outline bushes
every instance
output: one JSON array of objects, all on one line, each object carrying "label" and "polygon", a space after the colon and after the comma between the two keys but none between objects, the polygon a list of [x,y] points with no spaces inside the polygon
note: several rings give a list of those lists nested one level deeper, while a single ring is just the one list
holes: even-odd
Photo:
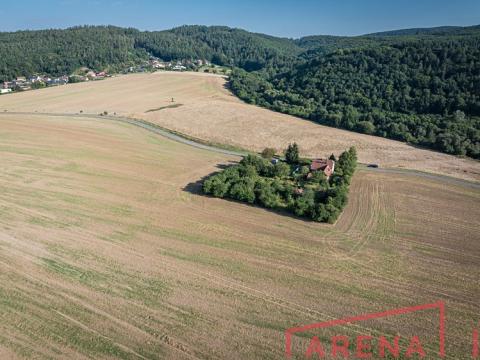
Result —
[{"label": "bushes", "polygon": [[263,180],[256,183],[255,192],[257,203],[267,208],[279,208],[282,202],[280,194],[278,191],[270,182]]},{"label": "bushes", "polygon": [[315,208],[315,192],[310,189],[306,189],[302,195],[298,197],[292,205],[291,209],[297,216],[312,217],[313,213],[313,209]]},{"label": "bushes", "polygon": [[273,166],[273,176],[280,178],[284,178],[289,176],[291,171],[290,166],[282,162],[279,162]]},{"label": "bushes", "polygon": [[234,199],[250,203],[254,203],[255,199],[255,194],[254,189],[255,183],[255,179],[245,176],[241,180],[237,182],[232,185],[229,192],[229,196]]},{"label": "bushes", "polygon": [[297,144],[295,143],[291,144],[289,144],[288,147],[285,152],[285,158],[288,164],[297,164],[299,160],[299,149]]},{"label": "bushes", "polygon": [[272,148],[268,148],[268,147],[261,152],[261,156],[266,159],[270,159],[274,157],[276,152],[276,150]]},{"label": "bushes", "polygon": [[224,174],[219,174],[214,176],[213,176],[206,180],[203,185],[203,191],[206,193],[211,194],[216,197],[220,197],[220,198],[224,197],[227,193],[229,189],[229,184],[226,180],[226,177],[222,175]]},{"label": "bushes", "polygon": [[240,161],[240,165],[242,165],[242,167],[252,166],[256,171],[256,172],[262,176],[270,176],[270,175],[273,171],[273,164],[272,164],[268,161],[267,160],[257,156],[252,155],[248,155]]},{"label": "bushes", "polygon": [[[203,186],[204,193],[221,198],[228,198],[277,210],[286,210],[298,216],[309,218],[316,221],[333,223],[337,218],[347,203],[347,196],[350,182],[356,166],[357,156],[356,151],[353,147],[341,154],[335,166],[335,172],[328,180],[322,172],[315,172],[307,178],[308,167],[289,166],[284,162],[280,162],[274,165],[259,156],[249,155],[243,158],[238,165],[231,166],[219,173],[213,175],[204,181]],[[298,153],[298,147],[294,150]]]}]

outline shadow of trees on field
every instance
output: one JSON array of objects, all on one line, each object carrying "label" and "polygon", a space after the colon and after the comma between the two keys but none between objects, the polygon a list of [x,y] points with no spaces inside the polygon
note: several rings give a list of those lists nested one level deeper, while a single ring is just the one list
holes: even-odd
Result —
[{"label": "shadow of trees on field", "polygon": [[247,102],[236,95],[231,86],[231,84],[229,80],[222,85],[223,89],[225,89],[229,94],[230,95],[241,101],[245,103],[247,103]]},{"label": "shadow of trees on field", "polygon": [[203,182],[211,175],[208,175],[195,182],[188,183],[185,187],[182,188],[182,190],[192,194],[199,195],[204,195],[202,189]]},{"label": "shadow of trees on field", "polygon": [[229,167],[230,167],[235,165],[239,163],[236,161],[230,161],[227,163],[220,163],[216,165],[216,168],[220,171],[216,171],[207,175],[203,177],[197,181],[189,183],[181,189],[184,191],[188,192],[192,194],[205,196],[208,197],[213,197],[208,195],[204,194],[202,190],[203,182],[211,176],[221,172]]},{"label": "shadow of trees on field", "polygon": [[228,81],[224,83],[222,87],[227,90],[233,94],[233,91],[231,90],[231,86],[229,81]]}]

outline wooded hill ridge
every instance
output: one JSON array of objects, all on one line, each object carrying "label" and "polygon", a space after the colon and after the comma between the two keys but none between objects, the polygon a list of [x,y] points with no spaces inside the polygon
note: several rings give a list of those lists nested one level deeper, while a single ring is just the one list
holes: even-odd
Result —
[{"label": "wooded hill ridge", "polygon": [[79,26],[66,29],[30,30],[11,32],[0,32],[0,79],[5,81],[18,76],[27,76],[39,73],[51,75],[62,75],[73,71],[79,67],[84,66],[97,70],[103,70],[108,67],[123,66],[139,59],[146,59],[150,55],[156,56],[166,61],[188,59],[206,59],[218,65],[236,66],[248,71],[259,70],[272,65],[297,63],[293,60],[307,59],[319,54],[329,53],[338,49],[365,47],[414,41],[439,40],[455,41],[461,39],[480,36],[480,26],[462,27],[445,27],[425,29],[408,29],[351,37],[326,35],[308,36],[297,39],[282,38],[223,26],[211,26],[191,25],[160,31],[142,31],[132,28],[123,28],[112,26]]},{"label": "wooded hill ridge", "polygon": [[231,66],[235,69],[230,78],[232,90],[243,100],[278,111],[302,117],[327,125],[399,140],[453,154],[480,158],[480,26],[462,27],[446,27],[398,30],[353,37],[339,36],[309,36],[298,39],[281,38],[222,26],[185,26],[163,31],[140,31],[135,29],[110,26],[83,26],[60,30],[18,31],[0,34],[0,79],[5,80],[39,73],[57,75],[68,74],[83,66],[93,69],[115,71],[153,56],[166,60],[205,59],[217,65]]}]

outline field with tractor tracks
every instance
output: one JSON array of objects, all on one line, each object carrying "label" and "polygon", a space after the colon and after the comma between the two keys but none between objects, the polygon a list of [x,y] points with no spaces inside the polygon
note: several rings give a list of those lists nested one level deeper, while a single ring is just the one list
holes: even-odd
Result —
[{"label": "field with tractor tracks", "polygon": [[[278,359],[284,356],[284,330],[295,326],[441,300],[446,303],[446,359],[470,358],[472,325],[479,323],[480,271],[480,189],[463,184],[426,178],[412,174],[381,173],[361,168],[354,174],[349,203],[335,225],[314,223],[251,206],[200,195],[199,180],[240,158],[178,143],[130,124],[87,117],[0,114],[0,357],[49,359],[53,358],[194,359]],[[0,107],[20,111],[95,111],[106,110],[136,114],[162,104],[162,96],[145,95],[145,104],[133,101],[131,112],[117,96],[115,87],[128,77],[90,84],[83,84],[1,97]],[[409,335],[421,335],[428,358],[435,358],[438,350],[438,313],[430,310],[409,315],[348,325],[315,333],[323,340],[334,334],[402,335],[402,350]],[[187,93],[184,98],[174,95],[184,106],[150,112],[159,116],[150,120],[167,125],[165,119],[180,119],[175,113],[195,106],[195,95]],[[231,102],[235,106],[248,108],[217,89],[223,79],[198,77],[214,103]],[[111,93],[100,91],[87,102],[68,93],[96,87],[111,87]],[[311,334],[293,337],[294,354],[304,353]],[[365,141],[364,161],[376,151]],[[102,97],[110,96],[113,105],[106,107]],[[50,94],[42,103],[33,98]],[[173,75],[152,75],[160,80]],[[178,81],[178,92],[186,91]]]}]

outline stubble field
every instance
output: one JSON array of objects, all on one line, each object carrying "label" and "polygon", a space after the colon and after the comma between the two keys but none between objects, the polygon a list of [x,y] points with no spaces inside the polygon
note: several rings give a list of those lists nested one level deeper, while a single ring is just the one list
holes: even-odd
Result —
[{"label": "stubble field", "polygon": [[75,113],[82,112],[92,114],[97,114],[105,111],[147,120],[176,131],[204,140],[216,143],[233,145],[260,152],[265,147],[273,147],[280,151],[290,142],[295,141],[300,144],[303,154],[307,156],[325,156],[333,153],[338,154],[353,145],[357,146],[360,161],[364,163],[378,163],[382,167],[390,167],[411,169],[447,175],[470,180],[480,181],[480,162],[416,148],[397,141],[359,134],[323,126],[287,115],[277,113],[241,102],[226,89],[226,81],[223,77],[210,74],[160,72],[152,74],[137,74],[118,77],[101,81],[75,84],[4,96],[0,96],[0,111]]},{"label": "stubble field", "polygon": [[[95,119],[1,114],[0,123],[0,356],[24,358],[226,359],[283,359],[285,328],[365,313],[443,300],[447,308],[447,359],[470,358],[471,327],[480,320],[478,310],[480,267],[480,190],[469,187],[407,175],[357,171],[351,187],[349,204],[335,225],[312,223],[246,205],[199,195],[196,181],[238,158],[201,150],[168,140],[130,125]],[[430,359],[438,349],[438,313],[426,312],[317,333],[323,340],[335,333],[356,334],[421,335]],[[294,354],[304,351],[308,337],[294,337]]]}]

